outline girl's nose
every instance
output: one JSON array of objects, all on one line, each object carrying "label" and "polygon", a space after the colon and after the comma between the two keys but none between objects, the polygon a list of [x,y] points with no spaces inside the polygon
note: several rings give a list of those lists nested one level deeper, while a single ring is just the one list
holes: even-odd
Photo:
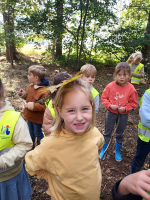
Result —
[{"label": "girl's nose", "polygon": [[82,120],[82,113],[81,112],[77,112],[76,115],[77,120],[80,120],[78,121]]}]

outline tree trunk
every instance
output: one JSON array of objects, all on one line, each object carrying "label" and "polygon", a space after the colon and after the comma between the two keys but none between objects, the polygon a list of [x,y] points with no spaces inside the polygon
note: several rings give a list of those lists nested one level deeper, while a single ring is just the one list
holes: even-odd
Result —
[{"label": "tree trunk", "polygon": [[147,79],[149,86],[150,84],[150,12],[149,10],[148,17],[148,21],[146,29],[145,37],[146,41],[146,43],[142,50],[143,56],[144,58],[142,63],[147,66],[145,69],[145,70],[147,73]]},{"label": "tree trunk", "polygon": [[143,64],[146,65],[148,63],[150,63],[150,10],[148,16],[147,28],[146,26],[146,31],[145,35],[146,43],[142,49],[143,57],[144,57]]},{"label": "tree trunk", "polygon": [[[62,56],[62,38],[63,28],[61,31],[60,29],[58,33],[58,29],[57,32],[56,47],[56,53],[55,57],[58,58],[56,57]],[[62,27],[63,19],[63,0],[58,0],[57,3],[57,23],[59,27]]]},{"label": "tree trunk", "polygon": [[15,41],[14,43],[15,38],[14,33],[14,8],[9,4],[8,8],[7,6],[7,12],[6,9],[3,13],[3,17],[4,25],[5,34],[6,50],[6,58],[10,63],[11,61],[11,65],[13,65],[13,60],[17,60],[16,54]]},{"label": "tree trunk", "polygon": [[85,28],[86,18],[88,10],[89,4],[89,0],[87,0],[87,3],[84,17],[83,22],[83,29],[81,42],[79,55],[78,60],[77,67],[77,71],[80,67],[80,61],[82,49],[83,42],[84,38]]}]

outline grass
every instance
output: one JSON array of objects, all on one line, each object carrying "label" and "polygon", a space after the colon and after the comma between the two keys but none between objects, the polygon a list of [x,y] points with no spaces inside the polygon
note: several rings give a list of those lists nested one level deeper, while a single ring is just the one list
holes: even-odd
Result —
[{"label": "grass", "polygon": [[37,57],[41,57],[42,53],[46,50],[43,48],[39,48],[31,44],[28,44],[23,47],[19,49],[19,53],[20,52],[25,55],[32,57],[33,56]]}]

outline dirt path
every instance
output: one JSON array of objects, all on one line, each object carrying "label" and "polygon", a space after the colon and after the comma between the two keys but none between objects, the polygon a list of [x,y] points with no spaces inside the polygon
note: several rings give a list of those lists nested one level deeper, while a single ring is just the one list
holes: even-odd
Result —
[{"label": "dirt path", "polygon": [[[126,129],[124,133],[124,141],[123,146],[121,150],[122,158],[122,162],[116,162],[114,153],[115,143],[115,138],[113,138],[113,141],[108,151],[107,156],[105,160],[101,162],[102,175],[103,177],[101,193],[101,200],[111,199],[111,189],[116,180],[118,180],[129,174],[131,162],[135,153],[137,141],[137,127],[139,119],[139,105],[135,110],[129,113],[128,123]],[[29,66],[33,64],[37,64],[36,59],[32,58],[24,57],[20,59],[13,69],[6,62],[4,58],[0,57],[0,77],[2,77],[7,92],[6,95],[7,99],[12,103],[16,110],[21,111],[23,110],[24,101],[17,96],[17,91],[21,88],[26,89],[28,84],[27,74],[27,70]],[[114,68],[103,68],[99,69],[96,78],[94,86],[99,91],[100,95],[107,84],[113,80],[113,75]],[[46,193],[47,187],[47,183],[43,180],[38,180],[34,177],[30,177],[31,183],[34,193],[31,199],[34,200],[47,200],[51,199]],[[104,106],[100,103],[100,110],[96,118],[96,124],[98,128],[102,133],[104,132],[105,114],[105,110]],[[61,69],[62,68],[51,66],[45,66],[47,69],[47,78],[52,82],[53,73],[55,69],[59,69],[61,71],[66,71],[65,67]],[[140,84],[138,90],[139,100],[148,86],[145,84]],[[149,164],[149,155],[143,168],[148,170]],[[67,69],[70,74],[74,75],[76,72],[75,70]]]}]

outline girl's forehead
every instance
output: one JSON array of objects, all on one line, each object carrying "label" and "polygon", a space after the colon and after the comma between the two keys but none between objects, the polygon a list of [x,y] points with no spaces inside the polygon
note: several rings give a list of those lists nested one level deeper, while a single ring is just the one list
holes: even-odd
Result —
[{"label": "girl's forehead", "polygon": [[121,70],[117,73],[120,74],[118,73],[125,74],[129,74],[128,70]]},{"label": "girl's forehead", "polygon": [[65,99],[69,100],[68,99],[70,100],[78,98],[78,95],[81,95],[86,97],[86,99],[89,99],[88,94],[80,88],[75,88],[77,89],[74,89],[70,91],[69,90],[66,94],[65,92],[64,99],[67,100]]}]

